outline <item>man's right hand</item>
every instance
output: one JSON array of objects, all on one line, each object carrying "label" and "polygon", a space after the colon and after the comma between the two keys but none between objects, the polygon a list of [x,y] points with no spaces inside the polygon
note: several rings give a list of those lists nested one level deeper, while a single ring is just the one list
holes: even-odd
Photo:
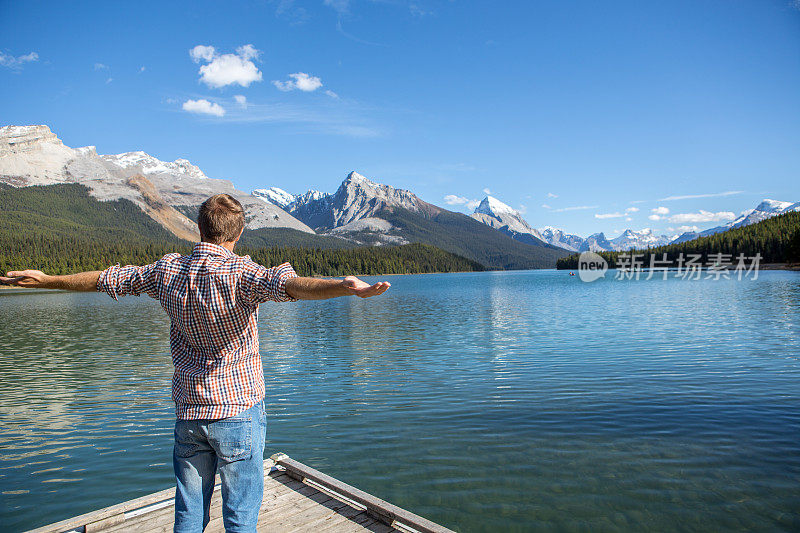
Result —
[{"label": "man's right hand", "polygon": [[13,271],[7,272],[6,276],[0,276],[0,284],[8,285],[31,288],[47,288],[47,283],[51,277],[38,270],[24,270],[22,271]]},{"label": "man's right hand", "polygon": [[2,284],[30,288],[42,288],[59,289],[75,291],[96,291],[96,287],[101,271],[96,271],[84,272],[66,275],[48,275],[38,270],[23,270],[21,271],[13,271],[7,272],[6,276],[0,276],[0,283]]}]

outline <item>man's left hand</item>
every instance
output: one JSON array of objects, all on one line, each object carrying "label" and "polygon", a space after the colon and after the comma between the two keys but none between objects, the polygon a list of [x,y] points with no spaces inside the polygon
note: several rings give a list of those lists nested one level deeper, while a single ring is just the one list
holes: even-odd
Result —
[{"label": "man's left hand", "polygon": [[385,292],[391,285],[387,282],[379,282],[371,285],[354,276],[348,276],[342,281],[343,286],[353,295],[363,298],[365,298],[379,295]]}]

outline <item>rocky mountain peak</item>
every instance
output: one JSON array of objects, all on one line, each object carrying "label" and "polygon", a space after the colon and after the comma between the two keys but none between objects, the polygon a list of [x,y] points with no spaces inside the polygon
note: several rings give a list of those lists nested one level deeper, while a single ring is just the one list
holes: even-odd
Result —
[{"label": "rocky mountain peak", "polygon": [[517,238],[515,234],[529,235],[534,237],[539,240],[544,240],[542,236],[537,230],[530,226],[520,213],[508,205],[497,199],[491,196],[487,196],[481,202],[470,216],[475,219],[494,228],[502,231],[508,234],[513,238]]},{"label": "rocky mountain peak", "polygon": [[0,156],[15,153],[21,153],[37,149],[46,143],[57,147],[63,147],[62,141],[45,125],[33,125],[21,126],[7,125],[0,128]]},{"label": "rocky mountain peak", "polygon": [[278,187],[273,186],[265,189],[256,189],[251,192],[252,195],[266,202],[274,204],[281,208],[285,209],[295,200],[296,196]]},{"label": "rocky mountain peak", "polygon": [[759,211],[767,213],[779,212],[784,210],[793,204],[790,202],[778,201],[769,199],[765,199],[755,207],[755,211]]},{"label": "rocky mountain peak", "polygon": [[187,177],[195,179],[207,179],[207,177],[201,170],[186,159],[177,159],[172,162],[164,162],[150,155],[143,151],[134,151],[113,155],[107,155],[101,156],[102,159],[119,167],[125,169],[134,169],[145,175],[152,174],[167,173],[174,174],[176,179]]},{"label": "rocky mountain peak", "polygon": [[520,216],[518,212],[508,205],[497,199],[492,196],[486,196],[474,211],[476,213],[482,213],[488,215],[501,216],[505,214]]}]

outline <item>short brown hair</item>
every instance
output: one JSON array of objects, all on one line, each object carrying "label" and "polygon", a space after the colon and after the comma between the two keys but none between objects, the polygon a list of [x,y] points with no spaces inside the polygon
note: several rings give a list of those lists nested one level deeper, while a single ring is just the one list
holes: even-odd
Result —
[{"label": "short brown hair", "polygon": [[197,220],[202,240],[216,244],[235,240],[243,229],[245,224],[244,210],[239,201],[229,194],[217,194],[207,199],[200,207]]}]

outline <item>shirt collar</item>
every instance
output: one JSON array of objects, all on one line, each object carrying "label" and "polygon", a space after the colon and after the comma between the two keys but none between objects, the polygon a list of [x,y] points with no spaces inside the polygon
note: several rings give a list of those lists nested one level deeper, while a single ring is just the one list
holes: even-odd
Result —
[{"label": "shirt collar", "polygon": [[198,254],[206,254],[222,256],[232,256],[236,254],[227,249],[219,245],[207,242],[200,242],[194,245],[193,251],[193,255]]}]

